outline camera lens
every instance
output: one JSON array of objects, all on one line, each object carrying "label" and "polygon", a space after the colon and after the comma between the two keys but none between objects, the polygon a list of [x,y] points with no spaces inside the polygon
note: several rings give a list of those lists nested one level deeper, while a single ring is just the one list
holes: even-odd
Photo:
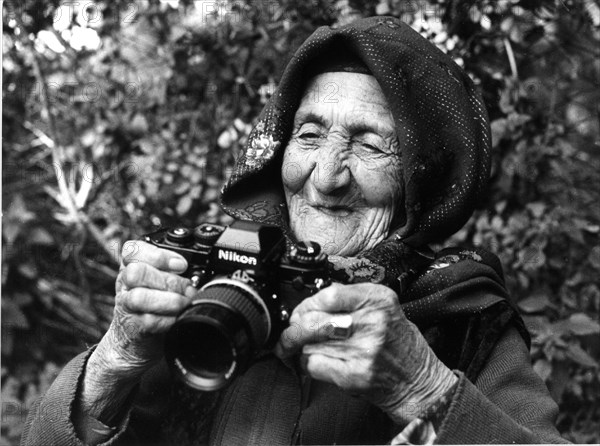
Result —
[{"label": "camera lens", "polygon": [[267,307],[257,292],[250,285],[231,279],[218,279],[208,283],[200,290],[196,299],[179,317],[167,334],[165,349],[167,360],[177,376],[191,387],[205,391],[214,391],[226,386],[233,378],[247,366],[253,354],[264,345],[270,333],[271,323]]}]

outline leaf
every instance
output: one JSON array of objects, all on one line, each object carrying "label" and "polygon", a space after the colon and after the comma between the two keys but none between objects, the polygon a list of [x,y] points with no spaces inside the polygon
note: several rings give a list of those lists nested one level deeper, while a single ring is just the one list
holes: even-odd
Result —
[{"label": "leaf", "polygon": [[508,128],[512,131],[513,131],[519,128],[531,120],[531,116],[525,114],[521,114],[514,112],[508,116]]},{"label": "leaf", "polygon": [[148,123],[144,115],[137,113],[133,118],[129,124],[129,129],[135,134],[145,134],[148,130]]},{"label": "leaf", "polygon": [[562,228],[563,232],[572,240],[582,245],[585,244],[585,240],[583,236],[582,229],[577,225],[572,222],[566,222]]},{"label": "leaf", "polygon": [[580,218],[574,218],[573,221],[578,228],[593,234],[597,234],[600,230],[600,225],[596,224],[593,224],[584,219]]},{"label": "leaf", "polygon": [[13,350],[14,344],[14,338],[15,338],[13,330],[7,330],[3,325],[2,331],[2,335],[0,341],[0,346],[2,351],[2,355],[5,356],[10,357]]},{"label": "leaf", "polygon": [[568,358],[577,363],[585,367],[598,367],[598,363],[585,351],[577,344],[571,344],[567,350],[566,354]]},{"label": "leaf", "polygon": [[492,142],[494,147],[498,145],[498,144],[503,138],[507,132],[507,120],[504,118],[493,120],[491,124]]},{"label": "leaf", "polygon": [[593,267],[598,270],[600,270],[600,246],[595,246],[591,251],[588,257],[588,260]]},{"label": "leaf", "polygon": [[157,145],[154,141],[148,138],[143,138],[139,140],[136,142],[143,153],[150,155],[156,154],[157,150],[158,150]]},{"label": "leaf", "polygon": [[533,313],[540,312],[545,309],[553,306],[546,295],[542,294],[538,294],[529,297],[519,302],[518,303],[519,308],[526,313]]},{"label": "leaf", "polygon": [[14,301],[3,298],[1,306],[2,308],[3,327],[5,326],[11,329],[25,329],[29,328],[29,324],[26,317],[22,311],[19,307]]},{"label": "leaf", "polygon": [[538,374],[543,381],[546,381],[550,376],[552,372],[552,366],[550,362],[545,359],[541,359],[537,361],[536,361],[533,367],[534,371]]},{"label": "leaf", "polygon": [[517,272],[517,277],[520,287],[524,289],[527,289],[529,286],[530,281],[528,275],[527,275],[520,271]]},{"label": "leaf", "polygon": [[503,226],[503,221],[501,217],[497,215],[492,218],[491,223],[491,228],[497,233],[501,233],[504,225]]},{"label": "leaf", "polygon": [[232,144],[236,141],[238,137],[237,133],[234,128],[229,128],[221,133],[217,141],[217,145],[222,149],[226,150],[231,148]]},{"label": "leaf", "polygon": [[80,138],[81,144],[85,147],[92,147],[96,139],[96,133],[92,130],[88,130],[84,132]]},{"label": "leaf", "polygon": [[520,264],[523,265],[523,270],[530,271],[538,269],[543,266],[546,262],[546,257],[543,251],[540,246],[535,245],[531,245],[520,251],[519,250],[518,256]]},{"label": "leaf", "polygon": [[532,213],[534,217],[539,219],[544,213],[546,206],[544,203],[540,202],[533,202],[535,203],[531,203],[527,204],[527,206],[528,210]]},{"label": "leaf", "polygon": [[46,229],[38,227],[38,228],[33,229],[31,233],[28,237],[29,242],[35,245],[39,245],[50,246],[54,245],[54,239]]},{"label": "leaf", "polygon": [[523,320],[528,330],[533,333],[537,335],[545,335],[549,333],[550,324],[547,317],[543,316],[530,316],[524,315]]},{"label": "leaf", "polygon": [[553,365],[551,377],[548,383],[550,390],[551,395],[555,401],[560,402],[564,391],[569,381],[569,367],[563,362],[555,362]]},{"label": "leaf", "polygon": [[574,334],[580,336],[595,334],[600,334],[600,324],[590,318],[587,314],[583,313],[575,313],[569,317],[568,322],[568,329]]},{"label": "leaf", "polygon": [[171,25],[170,32],[171,32],[170,36],[170,40],[174,42],[178,40],[182,37],[187,33],[187,29],[183,26],[180,24],[172,26]]},{"label": "leaf", "polygon": [[495,204],[495,207],[494,205],[497,214],[502,214],[502,212],[506,209],[507,203],[506,199],[501,201]]},{"label": "leaf", "polygon": [[34,263],[28,262],[27,263],[23,263],[18,266],[18,270],[20,274],[29,279],[33,279],[37,278],[38,274],[38,270]]},{"label": "leaf", "polygon": [[193,203],[192,199],[189,195],[185,195],[179,199],[176,209],[177,214],[181,216],[185,214],[190,210]]},{"label": "leaf", "polygon": [[11,202],[9,206],[3,221],[2,230],[4,236],[7,243],[10,244],[14,242],[24,225],[35,218],[35,214],[31,212],[26,208],[25,203],[21,195],[16,195]]},{"label": "leaf", "polygon": [[181,195],[189,191],[190,187],[190,182],[186,181],[183,182],[175,188],[174,193],[176,195]]},{"label": "leaf", "polygon": [[13,296],[12,295],[12,300],[14,301],[17,306],[22,307],[31,303],[33,299],[31,295],[32,294],[20,292],[15,292]]}]

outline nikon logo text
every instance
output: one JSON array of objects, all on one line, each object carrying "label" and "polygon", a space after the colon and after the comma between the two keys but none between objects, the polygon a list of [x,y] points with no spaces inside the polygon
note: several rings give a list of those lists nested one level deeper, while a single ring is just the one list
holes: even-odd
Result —
[{"label": "nikon logo text", "polygon": [[219,250],[218,255],[218,259],[221,259],[233,262],[240,263],[248,265],[257,265],[257,259],[254,257],[243,255],[230,251]]}]

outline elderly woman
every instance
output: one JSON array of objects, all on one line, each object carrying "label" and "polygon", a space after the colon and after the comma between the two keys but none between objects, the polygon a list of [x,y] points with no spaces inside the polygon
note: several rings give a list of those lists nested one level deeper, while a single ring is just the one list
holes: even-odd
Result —
[{"label": "elderly woman", "polygon": [[[435,254],[427,246],[452,234],[464,224],[484,191],[489,173],[490,147],[489,125],[482,101],[469,77],[430,43],[396,19],[380,17],[361,20],[338,29],[320,28],[301,46],[285,70],[278,90],[265,108],[222,195],[222,208],[234,217],[279,225],[291,240],[314,240],[329,254],[335,283],[301,302],[273,352],[265,352],[225,390],[209,393],[195,392],[172,378],[162,360],[164,334],[197,293],[188,280],[178,275],[188,267],[180,255],[140,242],[133,256],[126,257],[116,287],[114,322],[99,344],[71,361],[30,415],[23,438],[24,445],[139,444],[342,444],[521,443],[562,441],[553,424],[558,409],[530,365],[527,331],[507,298],[498,259],[480,250],[449,249]],[[319,329],[344,314],[353,322],[347,339],[332,338],[331,330]]]}]

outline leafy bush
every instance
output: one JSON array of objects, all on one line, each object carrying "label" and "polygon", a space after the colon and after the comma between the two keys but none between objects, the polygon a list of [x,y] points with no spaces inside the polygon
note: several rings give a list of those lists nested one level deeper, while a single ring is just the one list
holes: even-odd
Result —
[{"label": "leafy bush", "polygon": [[114,286],[122,242],[161,225],[206,221],[229,222],[216,205],[218,191],[239,152],[260,109],[275,88],[278,77],[294,49],[320,25],[340,25],[361,16],[377,14],[399,16],[461,64],[481,88],[492,120],[495,162],[489,200],[448,243],[471,243],[489,248],[501,257],[510,291],[521,308],[533,337],[532,356],[534,367],[560,405],[559,429],[567,439],[578,442],[600,442],[600,405],[599,340],[600,200],[598,102],[600,11],[594,1],[503,0],[401,2],[396,0],[365,1],[229,2],[98,1],[85,3],[86,10],[77,10],[72,2],[26,0],[3,3],[3,143],[2,350],[2,440],[8,444],[17,443],[27,411],[34,398],[44,392],[62,365],[75,354],[98,340],[110,321]]}]

